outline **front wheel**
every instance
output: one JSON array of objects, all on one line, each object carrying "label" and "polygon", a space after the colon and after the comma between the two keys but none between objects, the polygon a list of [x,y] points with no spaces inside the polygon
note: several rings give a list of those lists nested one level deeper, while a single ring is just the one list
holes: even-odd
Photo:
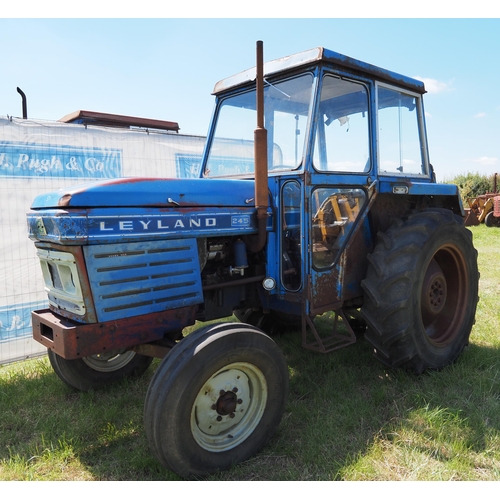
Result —
[{"label": "front wheel", "polygon": [[128,377],[142,375],[152,363],[153,358],[138,354],[132,351],[121,352],[115,351],[100,355],[95,355],[73,360],[67,360],[56,354],[52,351],[48,349],[48,357],[52,367],[60,379],[69,386],[80,391],[88,391],[92,389],[97,389]]},{"label": "front wheel", "polygon": [[261,449],[273,435],[280,421],[285,408],[288,390],[288,370],[283,355],[273,340],[256,328],[246,324],[228,323],[208,326],[192,333],[175,346],[156,371],[147,393],[144,413],[145,429],[150,448],[161,463],[183,477],[199,477],[220,470],[228,469],[231,465],[244,461]]},{"label": "front wheel", "polygon": [[407,368],[418,374],[428,369],[439,369],[453,362],[459,355],[467,344],[474,321],[478,297],[478,282],[477,251],[473,248],[471,232],[464,227],[462,219],[450,211],[442,209],[435,209],[410,215],[405,221],[399,220],[384,234],[379,234],[379,242],[370,257],[366,280],[361,283],[365,293],[364,305],[361,311],[368,326],[365,337],[374,347],[375,357],[389,366]]},{"label": "front wheel", "polygon": [[486,216],[484,221],[486,226],[491,227],[500,227],[500,217],[495,216],[493,210],[486,215]]}]

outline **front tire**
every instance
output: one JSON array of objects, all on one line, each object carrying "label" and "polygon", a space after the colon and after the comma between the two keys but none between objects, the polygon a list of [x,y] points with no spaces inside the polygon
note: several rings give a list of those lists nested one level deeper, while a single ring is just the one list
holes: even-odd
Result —
[{"label": "front tire", "polygon": [[247,459],[261,449],[273,435],[284,412],[288,391],[288,370],[284,357],[274,341],[261,331],[249,325],[228,323],[207,326],[191,334],[176,345],[160,365],[151,382],[146,398],[144,416],[146,434],[150,448],[159,461],[182,477],[200,477],[232,466]]},{"label": "front tire", "polygon": [[495,216],[493,210],[486,215],[486,216],[484,221],[486,226],[491,227],[500,227],[500,217]]},{"label": "front tire", "polygon": [[361,283],[365,293],[364,305],[361,311],[368,326],[365,338],[373,345],[375,357],[388,366],[405,368],[419,374],[428,369],[440,369],[456,360],[467,344],[474,321],[478,297],[478,282],[477,251],[473,248],[471,232],[464,227],[462,219],[448,210],[436,209],[410,215],[405,221],[398,220],[385,234],[379,234],[379,242],[370,257],[366,280]]},{"label": "front tire", "polygon": [[107,353],[106,355],[95,355],[73,360],[66,360],[49,349],[48,356],[51,365],[58,377],[70,387],[82,391],[88,391],[92,389],[98,389],[121,380],[128,377],[139,376],[143,374],[152,363],[153,358],[138,354],[132,351]]}]

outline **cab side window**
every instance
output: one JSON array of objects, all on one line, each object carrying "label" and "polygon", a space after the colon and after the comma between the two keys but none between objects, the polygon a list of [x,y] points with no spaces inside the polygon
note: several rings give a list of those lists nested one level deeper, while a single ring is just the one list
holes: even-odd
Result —
[{"label": "cab side window", "polygon": [[420,101],[418,96],[407,94],[397,90],[384,87],[379,85],[377,94],[379,162],[379,172],[383,175],[419,175],[426,174],[427,169],[423,160],[424,156],[421,146],[419,120]]}]

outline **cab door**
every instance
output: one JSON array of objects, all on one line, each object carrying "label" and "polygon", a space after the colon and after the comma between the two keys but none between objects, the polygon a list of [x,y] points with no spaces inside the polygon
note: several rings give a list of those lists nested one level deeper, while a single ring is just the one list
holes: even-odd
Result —
[{"label": "cab door", "polygon": [[344,282],[347,249],[367,204],[367,193],[363,187],[338,187],[322,185],[310,190],[308,216],[310,224],[309,233],[310,237],[309,268],[309,289],[310,313],[319,314],[324,311],[338,309],[342,305],[344,298],[344,286],[349,285]]},{"label": "cab door", "polygon": [[370,112],[370,83],[359,81],[342,76],[325,73],[322,79],[320,97],[317,106],[315,123],[311,142],[312,152],[309,156],[310,162],[307,167],[310,173],[309,181],[305,187],[307,237],[309,245],[307,260],[308,312],[312,315],[341,307],[344,299],[344,278],[345,263],[348,245],[367,207],[368,189],[372,167],[372,144],[369,133],[373,130]]}]

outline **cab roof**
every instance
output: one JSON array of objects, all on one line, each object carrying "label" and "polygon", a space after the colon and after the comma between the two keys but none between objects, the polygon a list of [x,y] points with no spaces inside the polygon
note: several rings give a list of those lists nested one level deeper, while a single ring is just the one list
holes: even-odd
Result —
[{"label": "cab roof", "polygon": [[[424,83],[420,81],[379,67],[321,47],[317,47],[309,50],[285,57],[264,63],[264,77],[268,77],[279,73],[297,69],[303,67],[322,64],[341,69],[355,72],[389,84],[394,84],[409,90],[422,94],[426,92]],[[227,90],[246,84],[255,80],[256,72],[256,68],[254,67],[247,70],[217,82],[214,88],[213,94],[216,95]]]}]

